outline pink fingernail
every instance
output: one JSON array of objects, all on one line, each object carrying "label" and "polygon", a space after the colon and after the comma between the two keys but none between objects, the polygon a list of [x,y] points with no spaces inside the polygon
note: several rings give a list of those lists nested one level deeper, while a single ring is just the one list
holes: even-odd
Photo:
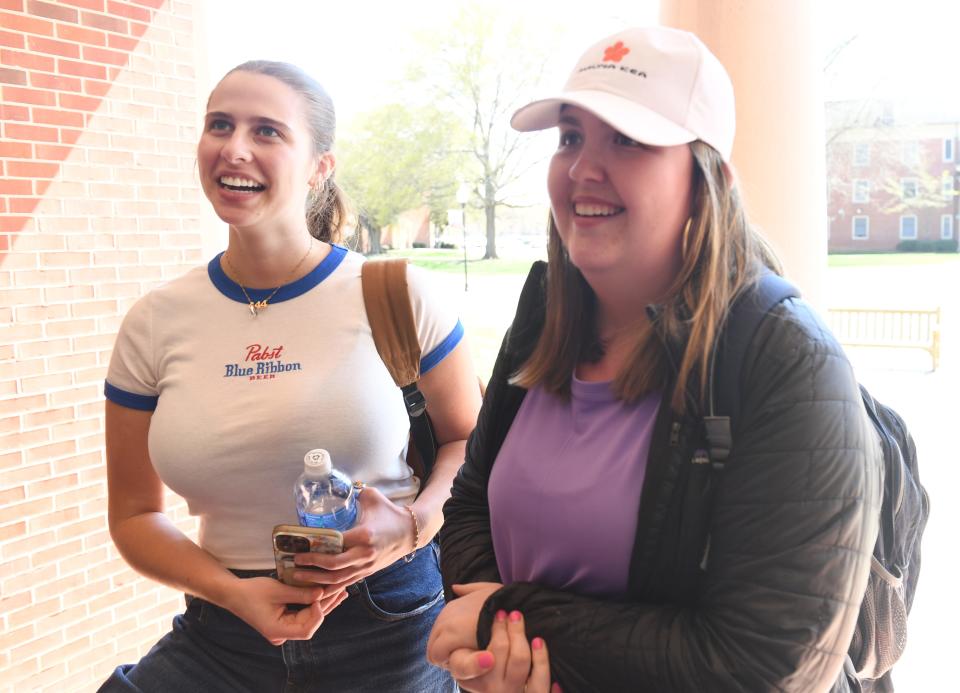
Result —
[{"label": "pink fingernail", "polygon": [[551,687],[551,693],[562,693],[562,689],[558,683],[553,683]]},{"label": "pink fingernail", "polygon": [[515,623],[520,621],[522,617],[521,613],[518,611],[512,611],[509,616],[510,620]]},{"label": "pink fingernail", "polygon": [[477,658],[477,662],[479,666],[483,669],[488,669],[493,667],[494,663],[494,658],[493,654],[487,651],[484,651],[479,654]]},{"label": "pink fingernail", "polygon": [[532,641],[531,645],[534,650],[539,650],[543,649],[544,645],[544,640],[539,637],[535,637]]},{"label": "pink fingernail", "polygon": [[506,614],[505,610],[498,610],[496,613],[495,618],[497,622],[502,622],[506,620]]}]

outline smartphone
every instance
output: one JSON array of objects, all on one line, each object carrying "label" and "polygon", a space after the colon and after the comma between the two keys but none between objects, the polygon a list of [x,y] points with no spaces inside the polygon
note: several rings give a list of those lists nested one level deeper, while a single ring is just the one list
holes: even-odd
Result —
[{"label": "smartphone", "polygon": [[307,566],[297,566],[294,562],[294,554],[307,552],[326,553],[341,553],[343,549],[342,533],[331,529],[284,524],[275,526],[273,530],[273,547],[278,578],[288,585],[303,587],[314,587],[315,583],[296,581],[292,576],[296,570],[320,569]]}]

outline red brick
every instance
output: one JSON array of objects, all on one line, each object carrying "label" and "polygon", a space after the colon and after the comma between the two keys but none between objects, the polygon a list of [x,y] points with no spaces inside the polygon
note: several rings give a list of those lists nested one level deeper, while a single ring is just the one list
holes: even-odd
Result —
[{"label": "red brick", "polygon": [[63,510],[46,513],[40,516],[31,519],[28,523],[28,533],[32,535],[42,530],[59,527],[60,526],[70,524],[78,520],[81,516],[79,508],[76,507]]},{"label": "red brick", "polygon": [[61,5],[53,4],[36,0],[28,0],[27,5],[28,13],[53,19],[68,22],[77,23],[79,14],[78,11]]},{"label": "red brick", "polygon": [[25,393],[46,392],[44,391],[69,387],[73,383],[70,374],[55,374],[49,375],[22,379],[21,384],[21,391]]},{"label": "red brick", "polygon": [[11,160],[7,162],[7,171],[9,176],[27,178],[49,178],[55,176],[59,168],[59,164],[41,163],[26,161]]},{"label": "red brick", "polygon": [[28,195],[32,193],[32,181],[26,180],[15,180],[0,178],[0,195]]},{"label": "red brick", "polygon": [[[29,198],[10,198],[9,203],[9,208],[11,213],[24,213],[29,214],[33,212],[42,198],[34,197]],[[22,282],[22,278],[18,272],[18,282]]]},{"label": "red brick", "polygon": [[23,229],[32,221],[32,217],[12,216],[0,216],[0,232],[17,232]]},{"label": "red brick", "polygon": [[69,5],[93,11],[103,12],[105,7],[105,0],[58,0],[63,4]]},{"label": "red brick", "polygon": [[69,24],[56,24],[56,32],[58,37],[86,45],[95,45],[102,46],[106,45],[107,39],[107,35],[101,31],[85,28]]},{"label": "red brick", "polygon": [[139,39],[113,34],[108,34],[107,37],[109,47],[126,51],[133,51],[139,43]]},{"label": "red brick", "polygon": [[[0,67],[0,84],[4,84],[27,85],[27,74],[25,71],[8,68]],[[4,92],[9,88],[4,86],[3,90]],[[7,100],[5,96],[3,100]]]},{"label": "red brick", "polygon": [[38,72],[30,72],[30,82],[31,86],[50,89],[79,92],[82,88],[82,83],[79,78]]},{"label": "red brick", "polygon": [[[0,400],[0,415],[21,414],[30,411],[37,411],[45,409],[47,406],[46,396],[40,395],[4,400]],[[3,457],[0,455],[0,467],[3,466]]]},{"label": "red brick", "polygon": [[132,20],[130,22],[130,29],[129,33],[134,36],[139,38],[143,36],[148,28],[150,27],[149,23],[140,22]]},{"label": "red brick", "polygon": [[111,0],[107,0],[107,12],[112,15],[117,15],[140,21],[150,22],[151,18],[151,12],[143,8]]},{"label": "red brick", "polygon": [[16,537],[21,536],[26,534],[26,523],[23,522],[13,524],[0,527],[0,542]]},{"label": "red brick", "polygon": [[17,521],[34,516],[46,514],[53,510],[53,500],[50,496],[22,503],[0,506],[0,523],[4,523],[12,521]]},{"label": "red brick", "polygon": [[103,100],[99,98],[63,93],[58,96],[59,105],[63,108],[78,110],[88,112],[95,111]]},{"label": "red brick", "polygon": [[4,134],[8,139],[50,142],[57,142],[59,133],[56,128],[6,123],[4,127]]},{"label": "red brick", "polygon": [[35,158],[39,160],[48,160],[61,161],[65,160],[72,150],[71,147],[59,145],[41,144],[35,145]]},{"label": "red brick", "polygon": [[76,143],[84,132],[82,129],[61,127],[60,130],[59,142],[66,145],[72,145]]},{"label": "red brick", "polygon": [[80,59],[80,48],[77,44],[43,37],[29,36],[27,40],[28,46],[30,50],[42,53],[56,55],[62,57]]},{"label": "red brick", "polygon": [[116,17],[88,12],[81,12],[80,23],[86,26],[92,27],[124,34],[129,33],[129,25],[127,21],[118,19]]},{"label": "red brick", "polygon": [[2,50],[0,53],[0,63],[7,66],[16,67],[21,67],[52,72],[55,66],[55,61],[53,58],[41,55],[31,52],[8,50]]},{"label": "red brick", "polygon": [[106,95],[114,85],[111,83],[106,81],[90,80],[83,80],[83,91],[88,94],[101,97]]},{"label": "red brick", "polygon": [[58,72],[66,74],[99,79],[104,79],[106,76],[106,70],[103,66],[97,65],[88,65],[87,63],[79,62],[63,59],[58,59]]},{"label": "red brick", "polygon": [[84,127],[84,114],[80,112],[48,109],[33,108],[34,121],[39,124],[61,125],[75,127]]},{"label": "red brick", "polygon": [[132,4],[144,6],[153,9],[158,9],[164,5],[167,0],[131,0]]},{"label": "red brick", "polygon": [[36,34],[48,36],[53,36],[54,24],[50,21],[39,19],[29,16],[0,12],[0,25],[8,30],[30,34]]},{"label": "red brick", "polygon": [[22,34],[5,31],[0,31],[0,46],[3,46],[13,48],[25,48],[25,36]]},{"label": "red brick", "polygon": [[5,86],[3,89],[3,99],[8,102],[22,103],[51,106],[56,104],[56,95],[48,91],[17,87]]},{"label": "red brick", "polygon": [[0,158],[32,158],[32,147],[30,144],[21,142],[8,142],[0,141]]},{"label": "red brick", "polygon": [[83,59],[94,62],[123,66],[127,64],[129,57],[129,53],[89,46],[83,46]]},{"label": "red brick", "polygon": [[29,111],[28,107],[16,105],[16,106],[0,103],[0,120],[9,121],[21,121],[26,122],[30,120]]}]

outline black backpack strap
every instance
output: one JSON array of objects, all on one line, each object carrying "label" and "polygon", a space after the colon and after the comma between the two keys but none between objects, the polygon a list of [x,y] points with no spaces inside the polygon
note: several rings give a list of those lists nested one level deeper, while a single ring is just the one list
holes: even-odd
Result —
[{"label": "black backpack strap", "polygon": [[715,470],[721,470],[733,444],[731,422],[739,417],[741,376],[747,350],[760,324],[772,308],[788,298],[800,297],[799,291],[785,279],[767,270],[760,277],[756,283],[740,294],[731,307],[716,343],[709,373],[707,411],[704,422],[711,461]]}]

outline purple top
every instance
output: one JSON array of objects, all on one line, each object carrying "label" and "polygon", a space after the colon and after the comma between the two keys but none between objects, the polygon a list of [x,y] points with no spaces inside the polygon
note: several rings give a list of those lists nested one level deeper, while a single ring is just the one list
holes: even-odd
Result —
[{"label": "purple top", "polygon": [[626,595],[630,559],[634,543],[640,497],[660,395],[655,392],[632,404],[615,399],[610,382],[584,382],[574,378],[569,402],[534,386],[526,395],[493,466],[488,488],[493,545],[503,584],[520,581],[533,582],[595,596],[618,597]]}]

